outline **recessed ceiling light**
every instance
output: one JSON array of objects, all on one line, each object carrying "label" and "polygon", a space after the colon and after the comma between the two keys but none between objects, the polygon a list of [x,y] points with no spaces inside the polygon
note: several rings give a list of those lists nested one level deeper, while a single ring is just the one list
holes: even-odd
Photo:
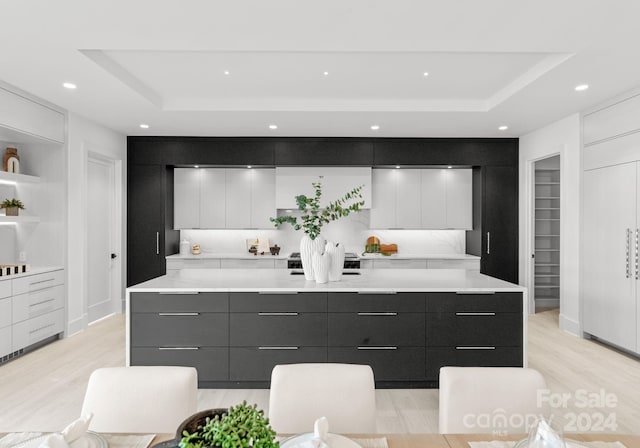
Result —
[{"label": "recessed ceiling light", "polygon": [[428,72],[424,72],[423,75],[424,77],[428,77],[429,75],[429,73]]},{"label": "recessed ceiling light", "polygon": [[379,130],[380,128],[380,126],[378,125],[372,125],[371,128],[373,130]]},{"label": "recessed ceiling light", "polygon": [[450,165],[446,167],[449,169],[452,169],[452,166]]},{"label": "recessed ceiling light", "polygon": [[147,124],[140,124],[139,127],[143,129],[148,129],[149,127],[149,125]]},{"label": "recessed ceiling light", "polygon": [[77,88],[77,85],[73,83],[68,82],[64,82],[66,83],[63,83],[63,87],[64,87],[68,89],[72,90]]},{"label": "recessed ceiling light", "polygon": [[269,129],[274,130],[278,129],[278,126],[274,124],[270,124],[269,127]]},{"label": "recessed ceiling light", "polygon": [[284,211],[287,213],[292,213],[292,210],[288,209]]},{"label": "recessed ceiling light", "polygon": [[398,165],[395,166],[396,169],[400,169],[400,166]]},{"label": "recessed ceiling light", "polygon": [[323,74],[324,76],[328,76],[329,74],[329,72],[328,71],[324,71]]},{"label": "recessed ceiling light", "polygon": [[590,86],[586,84],[582,84],[575,87],[576,92],[577,91],[583,91],[588,89],[589,87]]},{"label": "recessed ceiling light", "polygon": [[253,167],[251,165],[247,165],[247,168],[250,169]]},{"label": "recessed ceiling light", "polygon": [[199,168],[199,165],[194,165],[194,168]]},{"label": "recessed ceiling light", "polygon": [[226,70],[224,71],[224,75],[230,75],[230,71]]},{"label": "recessed ceiling light", "polygon": [[501,131],[504,131],[508,129],[508,126],[504,125],[500,126],[497,128]]}]

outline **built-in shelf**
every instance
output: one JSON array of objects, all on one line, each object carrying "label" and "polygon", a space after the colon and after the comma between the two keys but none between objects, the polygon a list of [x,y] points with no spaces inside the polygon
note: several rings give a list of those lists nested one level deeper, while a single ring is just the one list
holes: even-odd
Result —
[{"label": "built-in shelf", "polygon": [[0,215],[0,223],[36,223],[40,221],[40,218],[37,216],[10,216]]},{"label": "built-in shelf", "polygon": [[544,207],[540,208],[536,208],[535,210],[540,211],[551,211],[560,210],[560,208],[558,207]]},{"label": "built-in shelf", "polygon": [[536,182],[536,185],[545,186],[556,185],[560,185],[560,182]]},{"label": "built-in shelf", "polygon": [[557,200],[561,198],[558,196],[546,196],[544,197],[537,197],[534,199],[539,200]]},{"label": "built-in shelf", "polygon": [[561,265],[558,263],[535,263],[535,266],[538,267],[558,267]]},{"label": "built-in shelf", "polygon": [[535,277],[543,277],[547,278],[560,277],[560,275],[558,274],[553,274],[545,273],[543,274],[536,274]]},{"label": "built-in shelf", "polygon": [[556,234],[549,234],[547,235],[541,234],[539,235],[535,235],[536,238],[541,237],[539,238],[552,237],[560,237],[560,235]]},{"label": "built-in shelf", "polygon": [[545,248],[535,248],[535,251],[546,252],[559,252],[559,249]]},{"label": "built-in shelf", "polygon": [[8,182],[19,183],[36,183],[40,182],[40,177],[36,176],[21,174],[8,173],[0,170],[0,183]]},{"label": "built-in shelf", "polygon": [[560,219],[558,218],[537,218],[534,220],[539,221],[560,221]]},{"label": "built-in shelf", "polygon": [[549,285],[537,284],[536,283],[535,288],[546,289],[553,289],[560,288],[560,285]]}]

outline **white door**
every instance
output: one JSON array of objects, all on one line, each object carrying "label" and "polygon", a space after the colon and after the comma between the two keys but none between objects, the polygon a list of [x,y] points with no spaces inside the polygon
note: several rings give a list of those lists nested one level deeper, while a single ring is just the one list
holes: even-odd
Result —
[{"label": "white door", "polygon": [[88,321],[93,322],[118,310],[119,300],[113,288],[113,269],[114,259],[111,258],[112,254],[118,255],[114,250],[115,206],[115,167],[114,162],[91,157],[88,158],[87,177],[87,276],[87,305]]},{"label": "white door", "polygon": [[635,247],[634,234],[636,227],[636,162],[587,171],[584,174],[584,248],[583,255],[584,270],[583,309],[584,331],[621,347],[632,350],[636,350],[636,312],[634,251]]}]

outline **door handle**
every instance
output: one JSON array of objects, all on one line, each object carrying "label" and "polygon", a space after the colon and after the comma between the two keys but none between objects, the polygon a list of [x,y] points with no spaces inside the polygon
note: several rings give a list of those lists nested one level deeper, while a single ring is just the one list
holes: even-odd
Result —
[{"label": "door handle", "polygon": [[487,255],[491,254],[490,253],[490,232],[487,232]]},{"label": "door handle", "polygon": [[630,276],[630,249],[631,241],[630,243],[631,237],[631,229],[627,228],[626,231],[626,278],[628,279]]},{"label": "door handle", "polygon": [[156,232],[156,254],[159,255],[160,253],[160,245],[159,232]]},{"label": "door handle", "polygon": [[117,254],[113,253],[111,253],[110,256],[111,259],[113,259],[117,258]]},{"label": "door handle", "polygon": [[638,280],[640,276],[639,267],[640,259],[639,261],[640,256],[639,251],[639,237],[640,229],[636,228],[635,235],[635,279]]}]

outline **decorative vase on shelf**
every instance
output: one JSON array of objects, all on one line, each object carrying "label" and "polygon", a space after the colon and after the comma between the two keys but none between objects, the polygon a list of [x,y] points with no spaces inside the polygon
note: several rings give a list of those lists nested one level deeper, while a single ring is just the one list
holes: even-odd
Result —
[{"label": "decorative vase on shelf", "polygon": [[335,243],[328,241],[325,248],[325,253],[329,254],[331,261],[329,273],[329,281],[340,281],[342,276],[343,269],[345,256],[345,250],[344,246],[340,243]]},{"label": "decorative vase on shelf", "polygon": [[300,247],[300,253],[302,265],[305,277],[305,279],[311,281],[315,280],[313,269],[313,255],[315,252],[322,253],[324,248],[325,240],[320,234],[313,240],[306,234],[301,238]]},{"label": "decorative vase on shelf", "polygon": [[326,252],[322,253],[318,251],[313,253],[313,270],[316,283],[327,283],[329,280],[329,273],[331,266],[332,259],[330,254]]}]

